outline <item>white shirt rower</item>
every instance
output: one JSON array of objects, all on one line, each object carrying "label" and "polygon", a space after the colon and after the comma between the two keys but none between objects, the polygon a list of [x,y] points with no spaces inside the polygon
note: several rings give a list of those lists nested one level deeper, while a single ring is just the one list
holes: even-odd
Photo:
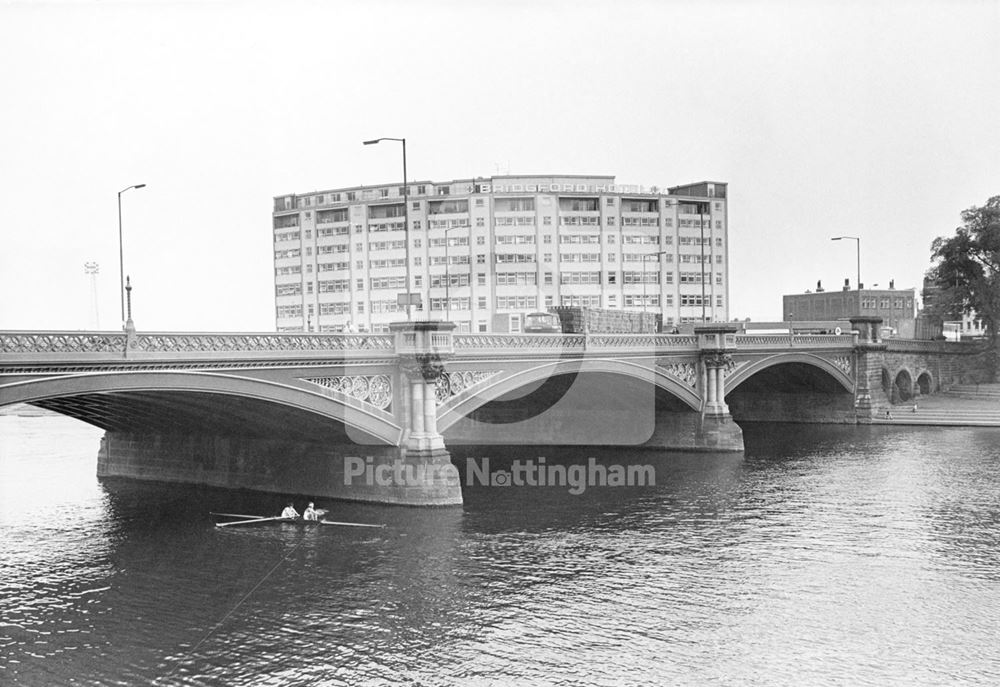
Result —
[{"label": "white shirt rower", "polygon": [[303,519],[309,521],[317,521],[319,514],[314,508],[314,503],[310,502],[307,507],[303,513]]},{"label": "white shirt rower", "polygon": [[299,517],[299,513],[294,509],[293,505],[290,501],[282,512],[280,517],[283,518],[294,519]]}]

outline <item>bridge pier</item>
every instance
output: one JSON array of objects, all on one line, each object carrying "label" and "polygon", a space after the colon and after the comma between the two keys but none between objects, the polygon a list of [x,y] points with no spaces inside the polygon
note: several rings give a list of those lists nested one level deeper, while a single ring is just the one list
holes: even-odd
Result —
[{"label": "bridge pier", "polygon": [[880,336],[880,326],[883,318],[875,317],[855,316],[850,319],[853,330],[858,332],[858,338],[855,350],[855,411],[856,421],[860,424],[871,424],[873,418],[879,415],[880,407],[887,406],[890,401],[881,387],[881,374],[887,346]]},{"label": "bridge pier", "polygon": [[401,416],[403,427],[400,455],[404,465],[405,483],[401,493],[407,505],[461,505],[462,497],[459,476],[437,426],[437,382],[444,369],[444,360],[454,354],[452,332],[455,323],[435,321],[393,323],[390,327],[396,338],[396,352],[400,359],[400,368],[397,378],[404,397]]},{"label": "bridge pier", "polygon": [[742,430],[733,419],[725,399],[725,380],[728,372],[734,365],[731,353],[735,348],[737,327],[728,323],[695,326],[703,371],[701,379],[703,405],[700,427],[695,437],[696,448],[717,451],[740,451],[744,449]]}]

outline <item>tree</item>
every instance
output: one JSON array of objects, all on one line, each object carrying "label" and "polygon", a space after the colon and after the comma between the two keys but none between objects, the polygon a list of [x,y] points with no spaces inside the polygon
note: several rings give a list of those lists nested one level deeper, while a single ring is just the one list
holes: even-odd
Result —
[{"label": "tree", "polygon": [[948,317],[975,312],[987,327],[991,340],[997,344],[997,325],[1000,321],[1000,195],[991,198],[981,207],[971,207],[961,213],[962,223],[952,237],[938,237],[931,245],[933,266],[926,275],[936,287],[933,303],[930,307],[931,314]]}]

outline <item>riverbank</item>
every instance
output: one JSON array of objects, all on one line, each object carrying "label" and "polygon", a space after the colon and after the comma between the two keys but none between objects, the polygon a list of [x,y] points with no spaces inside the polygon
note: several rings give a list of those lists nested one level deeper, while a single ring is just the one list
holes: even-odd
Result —
[{"label": "riverbank", "polygon": [[1000,384],[957,385],[946,392],[921,397],[908,404],[897,404],[890,407],[891,418],[882,415],[872,421],[876,424],[889,424],[959,426],[1000,426]]}]

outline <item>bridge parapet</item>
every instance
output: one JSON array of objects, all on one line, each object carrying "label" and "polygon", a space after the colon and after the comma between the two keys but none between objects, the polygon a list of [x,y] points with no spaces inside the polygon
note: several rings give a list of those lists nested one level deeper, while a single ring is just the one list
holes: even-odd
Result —
[{"label": "bridge parapet", "polygon": [[496,355],[552,354],[562,352],[631,354],[629,353],[649,354],[666,350],[697,351],[697,338],[689,335],[655,334],[558,334],[456,334],[454,338],[455,351],[459,355],[491,354]]},{"label": "bridge parapet", "polygon": [[981,352],[985,347],[984,343],[969,341],[963,342],[901,339],[885,339],[886,350],[890,352],[909,353],[937,353],[960,354],[971,354]]},{"label": "bridge parapet", "polygon": [[839,335],[824,335],[798,334],[794,335],[780,334],[763,335],[759,334],[736,334],[735,339],[736,348],[785,349],[793,347],[814,348],[818,347],[851,349],[856,346],[857,338],[855,334],[848,333]]},{"label": "bridge parapet", "polygon": [[393,355],[396,341],[392,335],[376,334],[238,333],[177,333],[155,332],[128,334],[123,332],[73,331],[0,331],[0,349],[4,362],[45,362],[57,359],[63,362],[78,362],[128,359],[145,360],[287,359],[326,353],[337,353],[338,357],[369,356],[375,353]]}]

